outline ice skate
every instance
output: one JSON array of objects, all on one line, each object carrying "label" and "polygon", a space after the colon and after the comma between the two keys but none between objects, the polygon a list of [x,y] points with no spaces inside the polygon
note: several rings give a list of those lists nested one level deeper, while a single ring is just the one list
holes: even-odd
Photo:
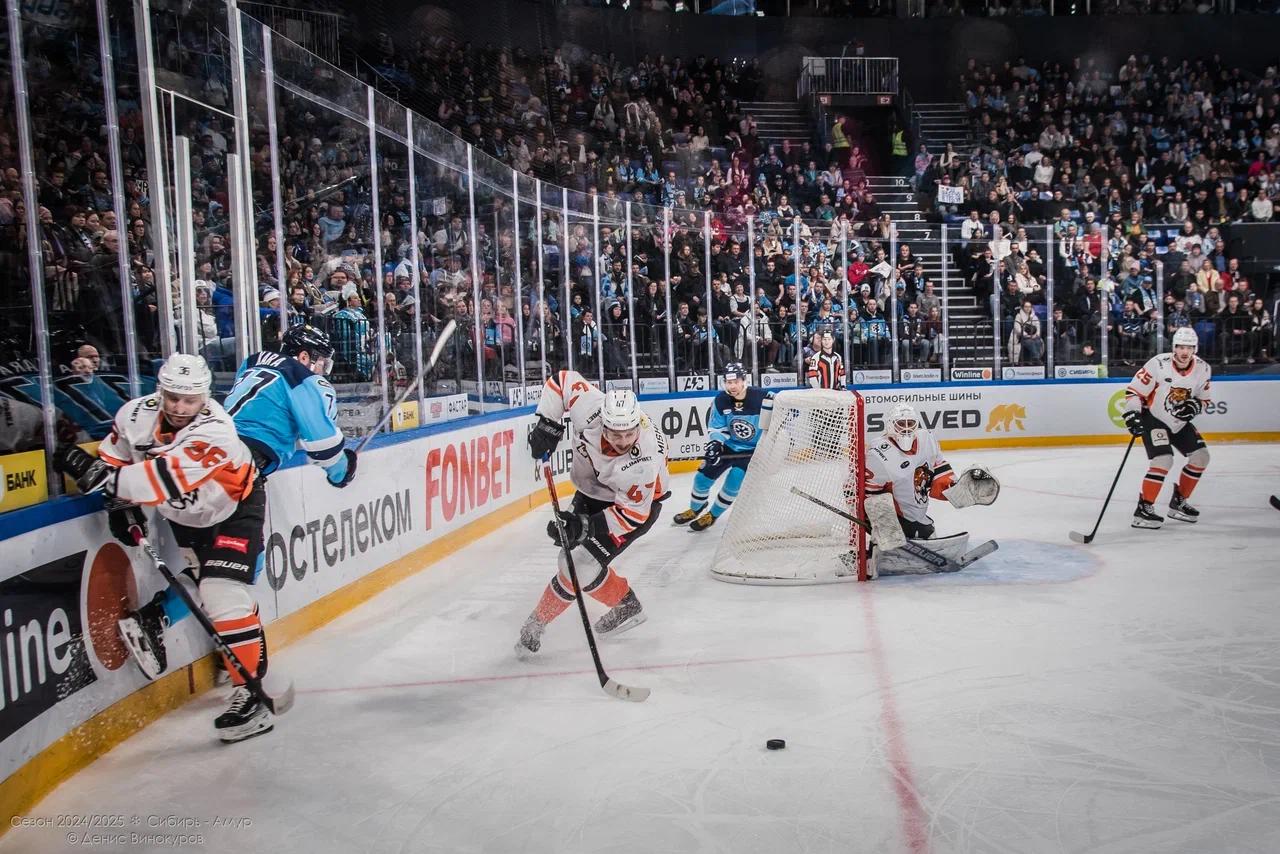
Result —
[{"label": "ice skate", "polygon": [[673,518],[673,524],[678,525],[683,525],[688,524],[697,518],[698,512],[691,509],[687,509],[676,514]]},{"label": "ice skate", "polygon": [[623,598],[612,609],[597,620],[594,626],[596,633],[601,636],[619,634],[644,622],[647,618],[639,601],[634,592],[629,590]]},{"label": "ice skate", "polygon": [[1134,513],[1132,527],[1139,528],[1157,529],[1162,526],[1164,519],[1154,512],[1153,504],[1144,500],[1140,500]]},{"label": "ice skate", "polygon": [[154,680],[164,673],[167,667],[167,658],[163,638],[164,630],[168,623],[162,607],[163,593],[158,593],[150,602],[135,611],[130,612],[118,621],[118,630],[121,638],[138,668],[148,680]]},{"label": "ice skate", "polygon": [[244,685],[236,687],[231,696],[229,708],[216,718],[214,725],[220,739],[225,743],[239,742],[254,736],[270,732],[273,728],[272,716],[264,704]]},{"label": "ice skate", "polygon": [[690,531],[699,532],[705,530],[713,525],[718,518],[709,512],[707,512],[695,519],[690,526]]},{"label": "ice skate", "polygon": [[1168,518],[1190,523],[1194,523],[1198,521],[1200,513],[1175,489],[1168,508]]},{"label": "ice skate", "polygon": [[525,660],[530,660],[536,656],[541,647],[541,636],[547,625],[537,620],[536,616],[531,615],[522,626],[519,640],[514,648],[518,658]]}]

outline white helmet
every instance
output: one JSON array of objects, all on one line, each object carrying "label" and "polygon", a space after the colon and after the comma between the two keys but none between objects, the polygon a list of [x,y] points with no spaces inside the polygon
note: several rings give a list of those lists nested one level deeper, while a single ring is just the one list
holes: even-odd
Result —
[{"label": "white helmet", "polygon": [[640,426],[642,414],[635,395],[630,389],[614,389],[606,392],[601,414],[602,426],[607,430],[617,432],[628,432]]},{"label": "white helmet", "polygon": [[1189,346],[1198,349],[1198,337],[1195,331],[1190,327],[1181,327],[1176,329],[1172,337],[1172,346]]},{"label": "white helmet", "polygon": [[212,374],[205,360],[201,356],[179,353],[174,353],[161,367],[157,376],[157,384],[160,389],[179,395],[209,395],[212,384]]},{"label": "white helmet", "polygon": [[885,425],[885,435],[900,448],[906,450],[914,442],[916,432],[919,426],[919,420],[916,410],[910,405],[906,403],[897,403],[892,408],[887,417]]}]

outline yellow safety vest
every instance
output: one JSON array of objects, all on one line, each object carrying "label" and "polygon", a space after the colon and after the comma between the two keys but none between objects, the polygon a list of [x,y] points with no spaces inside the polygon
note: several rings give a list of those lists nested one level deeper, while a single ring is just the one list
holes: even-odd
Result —
[{"label": "yellow safety vest", "polygon": [[892,156],[906,156],[908,152],[906,147],[904,134],[902,130],[899,130],[893,134],[892,145]]},{"label": "yellow safety vest", "polygon": [[837,121],[833,126],[832,131],[832,144],[833,148],[844,148],[849,147],[849,143],[843,131],[841,122]]}]

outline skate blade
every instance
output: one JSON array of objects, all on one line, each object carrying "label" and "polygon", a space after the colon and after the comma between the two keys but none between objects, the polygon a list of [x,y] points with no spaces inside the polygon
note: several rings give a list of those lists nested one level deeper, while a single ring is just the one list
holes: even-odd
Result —
[{"label": "skate blade", "polygon": [[1176,510],[1170,509],[1167,513],[1166,518],[1193,524],[1198,521],[1198,517],[1193,517]]},{"label": "skate blade", "polygon": [[606,632],[597,630],[597,634],[602,637],[613,637],[629,630],[647,621],[647,615],[642,612],[624,621],[612,630]]},{"label": "skate blade", "polygon": [[1135,520],[1131,523],[1131,527],[1142,529],[1157,529],[1162,528],[1163,520],[1154,522],[1145,520]]},{"label": "skate blade", "polygon": [[226,744],[237,743],[270,732],[275,728],[271,718],[268,714],[263,718],[254,720],[240,726],[218,731],[219,740]]},{"label": "skate blade", "polygon": [[513,648],[516,656],[520,661],[527,662],[531,662],[539,660],[540,656],[538,652],[531,650],[518,641]]},{"label": "skate blade", "polygon": [[146,652],[144,646],[144,636],[140,628],[135,632],[136,621],[128,619],[122,619],[117,621],[118,634],[131,659],[145,678],[149,681],[153,681],[163,674],[164,670],[159,665],[153,654]]}]

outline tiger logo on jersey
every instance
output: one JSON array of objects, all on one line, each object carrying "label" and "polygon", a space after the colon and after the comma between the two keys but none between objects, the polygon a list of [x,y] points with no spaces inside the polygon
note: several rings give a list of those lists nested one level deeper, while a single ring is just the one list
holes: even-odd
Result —
[{"label": "tiger logo on jersey", "polygon": [[1168,390],[1164,405],[1166,411],[1173,414],[1179,405],[1190,399],[1191,395],[1190,390],[1184,387],[1172,386]]},{"label": "tiger logo on jersey", "polygon": [[925,505],[928,500],[930,491],[932,484],[932,473],[927,466],[921,465],[914,470],[913,477],[913,490],[918,504]]}]

